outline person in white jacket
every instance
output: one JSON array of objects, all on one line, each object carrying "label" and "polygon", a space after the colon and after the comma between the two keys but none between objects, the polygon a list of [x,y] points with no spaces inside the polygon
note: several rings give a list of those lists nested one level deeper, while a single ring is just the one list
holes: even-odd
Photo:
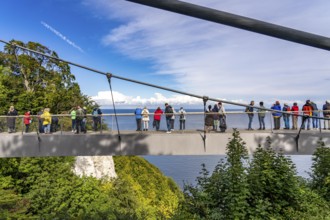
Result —
[{"label": "person in white jacket", "polygon": [[149,119],[150,121],[149,116],[149,112],[146,106],[145,105],[144,109],[143,109],[141,114],[142,114],[143,127],[143,131],[148,131],[149,125]]},{"label": "person in white jacket", "polygon": [[221,132],[225,132],[226,128],[227,130],[226,116],[226,112],[224,106],[222,102],[220,102],[218,103],[219,113],[218,111],[219,115],[219,127]]},{"label": "person in white jacket", "polygon": [[170,121],[171,127],[171,131],[174,131],[174,127],[175,117],[176,112],[174,108],[175,107],[172,107],[173,113],[173,114]]},{"label": "person in white jacket", "polygon": [[186,112],[183,108],[182,106],[179,111],[179,116],[180,126],[180,130],[185,130],[186,113]]}]

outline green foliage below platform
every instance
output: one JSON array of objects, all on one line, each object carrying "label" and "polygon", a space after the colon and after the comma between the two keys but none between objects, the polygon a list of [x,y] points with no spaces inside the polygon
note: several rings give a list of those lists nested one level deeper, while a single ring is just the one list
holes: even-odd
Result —
[{"label": "green foliage below platform", "polygon": [[0,214],[0,219],[13,218],[62,219],[169,219],[175,212],[182,197],[182,194],[174,182],[161,174],[159,170],[140,157],[117,157],[115,161],[118,172],[118,178],[110,181],[100,180],[90,177],[78,177],[72,171],[74,161],[74,157],[47,157],[43,158],[13,158],[0,160]]}]

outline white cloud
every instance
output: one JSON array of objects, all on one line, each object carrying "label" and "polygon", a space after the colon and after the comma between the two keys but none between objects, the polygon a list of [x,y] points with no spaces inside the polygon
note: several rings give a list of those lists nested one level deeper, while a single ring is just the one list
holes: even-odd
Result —
[{"label": "white cloud", "polygon": [[[201,105],[202,103],[201,99],[196,98],[183,95],[174,95],[170,97],[166,97],[160,93],[154,93],[152,97],[146,98],[145,98],[138,96],[134,97],[126,95],[123,94],[117,91],[113,91],[114,100],[116,105],[125,106],[141,106],[145,105],[152,106],[163,106],[167,101],[167,103],[171,103],[173,105],[182,105],[180,104],[189,105]],[[112,106],[112,102],[111,93],[110,91],[100,91],[96,96],[92,96],[91,98],[100,105],[103,106]]]},{"label": "white cloud", "polygon": [[[165,103],[170,103],[173,107],[177,107],[182,106],[186,108],[203,108],[203,103],[202,99],[197,98],[184,95],[173,95],[167,97],[160,93],[154,93],[152,97],[131,96],[123,94],[117,91],[113,91],[113,94],[116,106],[122,108],[133,108],[137,106],[147,106],[150,108],[163,107]],[[112,100],[110,91],[101,91],[95,96],[91,97],[94,101],[104,108],[112,108]],[[287,103],[291,106],[293,102],[297,102],[299,106],[303,106],[306,100],[294,99],[285,99],[280,101],[281,104]],[[228,100],[224,98],[210,97],[215,99],[237,103],[244,104],[249,104],[251,100],[238,99],[236,100]],[[264,106],[270,108],[275,101],[278,101],[278,98],[271,98],[263,100]],[[226,104],[223,105],[229,109],[241,108],[243,107]],[[324,101],[314,101],[320,107],[324,105]],[[212,105],[216,102],[208,100],[207,105],[211,104]],[[255,105],[258,106],[260,100],[255,100]]]},{"label": "white cloud", "polygon": [[[314,48],[213,23],[124,1],[114,0],[112,2],[100,0],[98,6],[104,5],[111,18],[119,18],[124,21],[122,25],[110,31],[103,39],[104,45],[110,45],[117,48],[122,53],[134,59],[145,59],[152,60],[158,74],[168,74],[175,78],[178,86],[183,90],[194,93],[225,97],[229,99],[248,98],[269,99],[276,97],[280,99],[305,99],[309,98],[323,100],[327,99],[328,81],[325,82],[326,75],[330,71],[329,52]],[[330,31],[327,27],[330,21],[330,17],[326,8],[330,7],[330,2],[318,0],[312,3],[281,0],[282,1],[267,2],[259,0],[247,1],[233,1],[195,0],[190,2],[225,11],[281,25],[325,35],[330,35]]]}]

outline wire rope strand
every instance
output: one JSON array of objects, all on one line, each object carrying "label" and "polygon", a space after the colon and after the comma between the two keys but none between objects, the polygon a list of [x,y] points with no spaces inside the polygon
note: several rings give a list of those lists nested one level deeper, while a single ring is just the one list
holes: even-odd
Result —
[{"label": "wire rope strand", "polygon": [[[16,45],[11,44],[10,47],[11,45],[14,49],[14,53],[16,62],[21,73],[22,75],[22,67],[20,63],[19,62],[17,54],[15,50],[17,48]],[[36,130],[36,131],[38,142],[38,147],[40,153],[41,147],[41,139],[39,131],[39,127],[38,129],[36,125],[35,124]]]},{"label": "wire rope strand", "polygon": [[[119,76],[117,76],[111,73],[111,77],[130,82],[160,89],[176,93],[193,97],[201,99],[202,99],[206,96],[202,96],[177,90],[166,87],[161,86],[144,82],[132,79]],[[107,76],[108,73],[88,67],[69,61],[48,55],[28,48],[23,47],[19,45],[13,44],[0,39],[0,42],[5,43],[3,44],[13,45],[24,50],[30,51],[46,57],[70,64],[74,66]],[[222,102],[231,105],[245,107],[252,107],[248,104],[230,101],[222,99],[212,98],[208,98],[209,101]],[[254,109],[261,109],[266,110],[271,112],[286,113],[284,114],[294,115],[294,113],[290,112],[280,111],[282,110],[276,110],[268,108],[253,106]],[[308,116],[311,118],[326,120],[330,120],[330,118],[326,118],[317,116]],[[295,116],[302,117],[307,116],[303,114],[299,114]]]},{"label": "wire rope strand", "polygon": [[303,126],[305,126],[305,121],[307,120],[308,116],[304,116],[306,117],[302,117],[302,122],[300,128],[296,137],[295,136],[296,148],[297,152],[299,152],[299,139],[301,131]]},{"label": "wire rope strand", "polygon": [[117,114],[114,100],[113,92],[111,83],[111,79],[112,75],[111,74],[107,74],[108,83],[110,88],[111,95],[112,101],[114,112],[115,118],[117,129],[118,134],[118,138],[120,146],[120,152],[121,150],[121,136],[119,126]]}]

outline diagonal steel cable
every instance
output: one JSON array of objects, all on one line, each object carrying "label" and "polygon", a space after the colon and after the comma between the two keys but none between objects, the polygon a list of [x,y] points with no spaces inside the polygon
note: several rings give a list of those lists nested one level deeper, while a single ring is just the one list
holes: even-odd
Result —
[{"label": "diagonal steel cable", "polygon": [[[10,43],[6,41],[0,39],[0,43],[1,42],[8,45],[14,46],[23,50],[29,51],[61,62],[64,62],[77,67],[106,76],[108,76],[109,72],[105,72],[89,67],[76,63],[56,57],[51,56],[47,54],[42,53],[19,45]],[[116,78],[122,80],[155,88],[176,93],[193,97],[204,100],[205,95],[202,96],[177,90],[162,86],[132,79],[116,75],[112,73],[110,73],[112,78]],[[251,107],[249,104],[242,103],[230,101],[222,99],[208,97],[208,100],[211,101],[218,102],[222,102],[231,105],[245,107]],[[291,112],[289,112],[267,108],[255,106],[253,106],[254,109],[261,109],[272,112],[285,113],[283,114],[295,115],[295,113]],[[326,120],[330,120],[330,118],[326,118],[317,116],[309,116],[307,117],[312,118]],[[300,114],[296,115],[299,117],[306,117],[306,115]]]}]

